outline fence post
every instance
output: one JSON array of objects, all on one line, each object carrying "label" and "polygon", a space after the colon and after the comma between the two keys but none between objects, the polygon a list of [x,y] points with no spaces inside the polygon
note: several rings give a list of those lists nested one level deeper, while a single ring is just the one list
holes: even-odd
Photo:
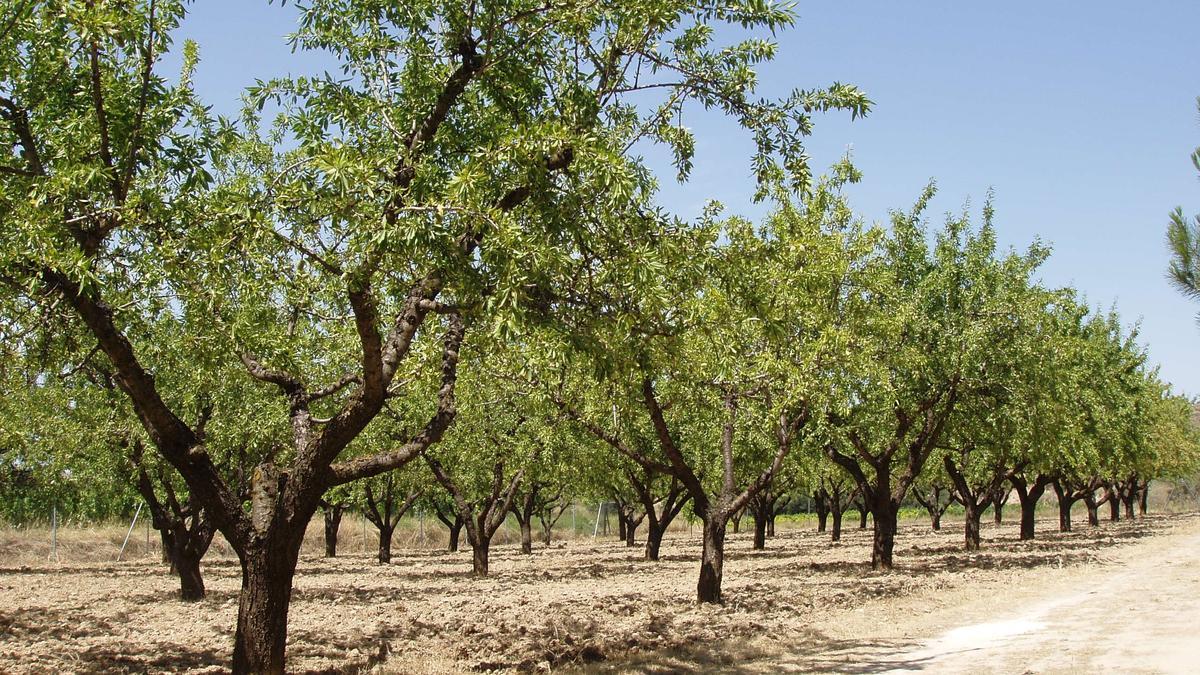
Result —
[{"label": "fence post", "polygon": [[118,553],[117,562],[120,562],[140,514],[143,505],[140,501],[129,528]]},{"label": "fence post", "polygon": [[50,557],[57,563],[59,559],[57,552],[57,513],[56,502],[52,504],[52,548]]}]

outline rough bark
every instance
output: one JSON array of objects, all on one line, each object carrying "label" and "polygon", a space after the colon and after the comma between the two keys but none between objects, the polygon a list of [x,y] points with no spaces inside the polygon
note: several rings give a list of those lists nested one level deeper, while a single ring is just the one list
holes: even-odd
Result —
[{"label": "rough bark", "polygon": [[698,603],[722,603],[721,591],[724,545],[728,516],[717,512],[709,515],[703,519],[703,542],[700,573],[697,588]]},{"label": "rough bark", "polygon": [[234,673],[283,673],[288,613],[293,578],[302,530],[298,533],[282,533],[268,541],[262,541],[246,551],[242,563],[243,578],[240,596],[232,668]]},{"label": "rough bark", "polygon": [[892,569],[894,565],[893,555],[894,547],[894,541],[897,530],[897,520],[898,508],[885,504],[881,504],[871,511],[874,523],[872,554],[872,568],[888,570]]}]

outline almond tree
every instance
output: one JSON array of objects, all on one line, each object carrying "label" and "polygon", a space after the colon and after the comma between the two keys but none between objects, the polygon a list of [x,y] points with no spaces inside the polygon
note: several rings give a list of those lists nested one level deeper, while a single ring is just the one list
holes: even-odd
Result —
[{"label": "almond tree", "polygon": [[[678,121],[691,101],[729,116],[753,133],[756,174],[807,184],[802,144],[811,112],[847,106],[863,110],[867,101],[849,86],[797,93],[778,103],[754,98],[753,66],[773,56],[774,46],[756,38],[731,46],[716,43],[715,25],[734,23],[751,32],[785,27],[789,11],[763,2],[529,2],[388,4],[346,0],[316,0],[301,7],[296,49],[323,51],[342,75],[265,82],[250,92],[251,107],[237,126],[213,119],[190,90],[197,48],[185,44],[182,76],[170,82],[155,70],[185,9],[180,0],[136,4],[111,0],[54,0],[19,4],[7,16],[0,52],[0,133],[11,152],[0,164],[0,272],[8,290],[32,304],[67,307],[95,338],[153,446],[181,476],[240,558],[243,576],[232,664],[234,672],[282,672],[287,615],[298,550],[306,527],[328,488],[398,468],[440,440],[454,417],[458,351],[468,324],[518,328],[530,300],[556,296],[583,266],[609,280],[622,278],[609,264],[634,247],[638,263],[656,255],[647,220],[631,217],[644,202],[652,179],[632,148],[639,143],[665,143],[686,176],[695,143]],[[289,443],[262,451],[246,496],[226,481],[175,391],[169,391],[144,327],[153,319],[207,318],[189,339],[219,353],[278,395]],[[341,458],[392,396],[423,400],[429,417],[397,447]],[[280,126],[265,130],[255,108],[270,103]]]},{"label": "almond tree", "polygon": [[997,385],[995,335],[1007,335],[1009,289],[1024,288],[1047,252],[1036,244],[1026,253],[997,256],[990,204],[984,211],[984,225],[974,232],[967,217],[950,217],[931,245],[921,215],[934,191],[931,185],[910,213],[894,213],[882,260],[863,297],[871,311],[855,334],[858,369],[846,375],[838,388],[840,399],[827,413],[831,431],[826,453],[856,481],[874,520],[873,568],[892,569],[898,509],[944,434],[960,401],[993,394]]},{"label": "almond tree", "polygon": [[[711,253],[702,257],[693,246],[664,286],[676,294],[678,310],[660,314],[645,312],[632,337],[627,327],[607,336],[611,354],[629,356],[623,361],[608,357],[599,382],[574,369],[562,369],[553,383],[542,382],[552,400],[575,422],[623,456],[650,471],[671,476],[682,484],[704,529],[697,597],[700,603],[721,602],[725,534],[729,520],[771,484],[791,450],[803,440],[813,409],[820,409],[821,384],[845,351],[847,328],[840,324],[847,277],[852,277],[863,245],[848,233],[850,214],[837,192],[844,179],[823,182],[800,209],[784,202],[760,230],[742,219],[709,220],[710,230],[695,232]],[[688,258],[700,264],[687,268],[681,263]],[[852,173],[847,165],[839,165],[839,172]]]}]

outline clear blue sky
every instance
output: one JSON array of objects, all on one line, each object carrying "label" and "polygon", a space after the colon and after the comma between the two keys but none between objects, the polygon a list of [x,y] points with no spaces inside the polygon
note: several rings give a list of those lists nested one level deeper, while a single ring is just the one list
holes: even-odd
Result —
[{"label": "clear blue sky", "polygon": [[[1195,317],[1200,308],[1181,297],[1166,283],[1164,231],[1169,210],[1181,204],[1189,214],[1200,212],[1200,187],[1188,156],[1200,139],[1195,99],[1200,93],[1200,2],[1195,0],[1014,2],[994,3],[930,0],[920,2],[815,0],[798,3],[799,23],[777,37],[781,56],[760,73],[763,96],[840,81],[859,85],[877,104],[870,117],[853,122],[838,114],[819,120],[809,147],[818,171],[850,149],[865,178],[851,193],[856,208],[871,220],[884,220],[890,208],[907,208],[930,178],[941,188],[932,212],[935,225],[944,212],[958,212],[969,199],[977,208],[989,187],[996,189],[997,225],[1003,243],[1022,247],[1037,236],[1054,246],[1054,254],[1042,273],[1047,285],[1074,285],[1096,306],[1116,305],[1127,322],[1142,320],[1142,338],[1166,379],[1188,394],[1200,395],[1200,330]],[[233,112],[241,90],[255,78],[324,70],[326,61],[319,55],[291,54],[281,38],[294,27],[294,8],[257,0],[208,0],[194,4],[180,35],[200,42],[202,61],[196,80],[201,96],[220,111]],[[663,204],[683,216],[695,215],[707,199],[718,199],[735,211],[754,215],[744,138],[723,120],[697,115],[688,121],[699,137],[694,180],[681,187],[663,170]]]}]

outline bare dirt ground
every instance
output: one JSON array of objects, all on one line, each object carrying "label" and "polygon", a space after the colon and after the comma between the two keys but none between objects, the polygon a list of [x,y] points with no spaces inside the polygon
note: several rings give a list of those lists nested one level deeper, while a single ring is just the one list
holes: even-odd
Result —
[{"label": "bare dirt ground", "polygon": [[[575,540],[520,556],[511,544],[494,548],[491,577],[470,578],[470,553],[398,549],[391,565],[380,566],[364,551],[331,560],[305,554],[298,569],[289,629],[289,664],[298,672],[452,673],[473,670],[579,670],[598,673],[775,672],[779,670],[865,672],[900,670],[1023,672],[1079,671],[1101,664],[1118,670],[1185,671],[1194,668],[1200,647],[1192,631],[1199,623],[1200,515],[1154,516],[1059,535],[1048,521],[1039,522],[1038,541],[1018,542],[1014,524],[985,527],[982,552],[961,552],[961,525],[948,522],[938,534],[919,521],[906,522],[897,541],[897,572],[879,573],[869,570],[869,531],[848,530],[839,545],[810,530],[783,531],[761,552],[752,551],[748,534],[734,535],[729,541],[722,608],[693,605],[700,541],[684,532],[666,540],[661,563],[644,562],[640,551],[609,541]],[[0,671],[17,673],[84,672],[222,672],[230,652],[239,583],[237,560],[217,555],[203,565],[210,597],[193,605],[176,601],[177,583],[163,567],[147,557],[124,563],[40,563],[0,567]]]}]

